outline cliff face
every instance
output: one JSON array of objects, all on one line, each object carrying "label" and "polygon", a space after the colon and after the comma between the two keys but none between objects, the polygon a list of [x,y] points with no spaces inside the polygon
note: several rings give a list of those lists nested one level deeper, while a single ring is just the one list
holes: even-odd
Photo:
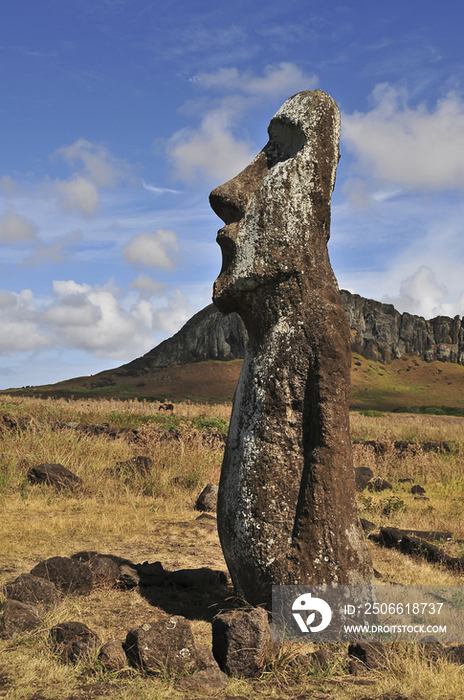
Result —
[{"label": "cliff face", "polygon": [[[414,354],[429,362],[436,360],[464,365],[464,319],[440,316],[428,321],[421,317],[399,312],[391,305],[364,298],[341,289],[342,303],[351,325],[352,350],[368,359],[386,364],[407,354]],[[126,374],[135,376],[145,370],[209,360],[225,361],[243,358],[248,335],[238,314],[223,315],[211,304],[196,314],[172,337],[166,340],[143,356],[120,368]]]},{"label": "cliff face", "polygon": [[341,290],[342,303],[350,323],[352,340],[352,350],[369,359],[387,364],[393,360],[408,354],[414,354],[429,362],[436,360],[464,365],[464,326],[463,319],[440,316],[428,321],[421,317],[406,313],[400,314],[391,304],[385,304],[354,295],[345,290]]}]

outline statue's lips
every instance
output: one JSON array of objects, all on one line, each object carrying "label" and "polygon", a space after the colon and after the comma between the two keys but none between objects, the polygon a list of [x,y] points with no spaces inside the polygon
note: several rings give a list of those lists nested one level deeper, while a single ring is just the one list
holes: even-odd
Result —
[{"label": "statue's lips", "polygon": [[222,266],[220,274],[222,274],[228,270],[232,265],[235,257],[236,249],[236,244],[234,238],[231,234],[230,226],[226,226],[218,231],[216,240],[221,249],[222,255]]}]

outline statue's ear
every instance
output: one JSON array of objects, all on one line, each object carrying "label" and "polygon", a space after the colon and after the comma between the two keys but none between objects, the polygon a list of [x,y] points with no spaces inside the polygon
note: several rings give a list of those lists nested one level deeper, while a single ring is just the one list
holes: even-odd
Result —
[{"label": "statue's ear", "polygon": [[273,118],[268,126],[269,141],[264,150],[268,159],[268,167],[271,167],[277,163],[282,162],[296,156],[306,143],[306,136],[301,126],[292,121],[283,115],[280,115]]}]

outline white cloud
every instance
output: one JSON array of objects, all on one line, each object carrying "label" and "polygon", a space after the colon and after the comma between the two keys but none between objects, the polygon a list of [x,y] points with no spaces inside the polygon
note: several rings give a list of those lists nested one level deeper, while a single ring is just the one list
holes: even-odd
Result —
[{"label": "white cloud", "polygon": [[17,214],[16,210],[12,206],[0,219],[0,241],[7,243],[13,243],[35,240],[38,228],[33,222],[28,219]]},{"label": "white cloud", "polygon": [[163,229],[158,229],[154,232],[145,232],[134,237],[127,245],[122,248],[122,253],[124,257],[130,264],[164,268],[169,270],[173,269],[179,260],[181,252],[176,233],[174,231]]},{"label": "white cloud", "polygon": [[294,64],[289,62],[266,68],[262,77],[256,76],[250,71],[241,73],[235,68],[226,69],[212,73],[199,73],[192,79],[192,83],[208,93],[215,93],[214,97],[200,100],[197,104],[189,102],[189,110],[201,114],[201,123],[197,129],[182,129],[173,135],[167,144],[167,154],[173,166],[175,178],[190,183],[206,177],[222,181],[234,176],[248,164],[255,154],[255,150],[247,139],[238,136],[235,130],[241,126],[244,114],[249,110],[269,101],[280,97],[286,99],[299,90],[312,89],[317,83],[317,76],[307,76]]},{"label": "white cloud", "polygon": [[100,187],[110,188],[114,188],[121,182],[125,180],[133,180],[133,177],[130,166],[125,162],[115,158],[104,146],[95,144],[81,138],[73,144],[69,146],[64,146],[57,150],[56,154],[62,156],[67,163],[72,166],[76,161],[80,161],[84,166],[80,174],[90,180]]},{"label": "white cloud", "polygon": [[67,180],[56,180],[51,187],[51,192],[58,197],[58,204],[64,211],[69,212],[76,211],[86,216],[90,216],[95,214],[99,208],[100,200],[99,193],[97,187],[94,183],[82,176],[76,175]]},{"label": "white cloud", "polygon": [[60,208],[67,212],[77,212],[85,216],[92,216],[96,214],[100,205],[100,188],[113,189],[125,181],[134,183],[136,180],[129,165],[125,162],[115,158],[104,146],[92,143],[82,138],[69,146],[64,146],[57,150],[54,155],[62,157],[72,168],[79,162],[82,166],[67,179],[57,179],[52,182],[46,182],[45,191],[50,195],[57,197]]},{"label": "white cloud", "polygon": [[158,309],[154,314],[154,326],[158,328],[164,333],[170,335],[174,334],[181,326],[187,322],[194,312],[194,308],[184,293],[180,289],[176,288],[173,296],[168,299],[168,306]]},{"label": "white cloud", "polygon": [[198,130],[186,129],[177,132],[169,141],[169,156],[175,167],[175,177],[189,183],[194,183],[201,173],[205,173],[216,180],[227,180],[242,170],[252,159],[254,155],[251,148],[246,142],[236,140],[229,126],[225,124],[219,113],[213,112],[206,116]]},{"label": "white cloud", "polygon": [[45,298],[36,298],[31,290],[26,289],[18,293],[0,291],[0,355],[6,355],[20,351],[38,351],[49,348],[59,351],[63,349],[84,351],[95,357],[112,358],[127,361],[141,355],[156,345],[160,338],[174,333],[189,319],[195,309],[182,291],[176,288],[159,300],[157,309],[149,298],[140,297],[135,303],[131,303],[131,294],[116,287],[110,282],[102,286],[77,283],[73,280],[54,280],[51,294]]},{"label": "white cloud", "polygon": [[38,244],[33,252],[21,262],[21,267],[36,267],[48,263],[52,263],[59,264],[67,261],[75,254],[69,249],[84,238],[81,230],[76,230],[63,236],[59,236],[52,240],[49,245],[43,244]]},{"label": "white cloud", "polygon": [[155,194],[159,195],[167,193],[174,194],[181,194],[181,192],[182,191],[173,189],[157,187],[150,184],[147,184],[143,179],[142,181],[142,185],[145,190],[152,192]]},{"label": "white cloud", "polygon": [[53,342],[45,330],[41,327],[37,317],[37,309],[32,290],[26,289],[18,293],[0,290],[0,354],[8,354],[18,351],[30,351],[50,347]]},{"label": "white cloud", "polygon": [[0,190],[8,196],[14,195],[18,188],[16,184],[9,175],[5,175],[0,178]]},{"label": "white cloud", "polygon": [[158,282],[149,276],[141,273],[138,277],[133,280],[130,286],[136,288],[139,292],[142,299],[148,299],[155,295],[159,295],[166,289],[166,284]]},{"label": "white cloud", "polygon": [[422,316],[428,319],[444,313],[444,309],[441,301],[446,298],[448,291],[445,286],[438,283],[434,272],[427,266],[421,265],[416,272],[401,282],[399,296],[393,297],[384,297],[383,301],[394,305],[398,310],[416,315]]},{"label": "white cloud", "polygon": [[378,84],[373,92],[374,108],[366,113],[344,114],[342,120],[342,136],[346,146],[356,154],[362,167],[377,178],[409,188],[438,189],[464,187],[464,101],[452,92],[438,102],[434,110],[430,111],[422,104],[413,109],[407,105],[408,95],[403,91],[399,91],[387,84]]},{"label": "white cloud", "polygon": [[257,77],[250,71],[244,71],[241,75],[236,68],[225,69],[211,73],[200,72],[193,78],[193,82],[197,82],[203,87],[210,90],[234,92],[255,97],[275,98],[283,96],[290,97],[293,92],[305,89],[312,89],[318,83],[317,75],[307,76],[294,64],[289,62],[283,62],[276,66],[267,66],[264,70],[264,77]]}]

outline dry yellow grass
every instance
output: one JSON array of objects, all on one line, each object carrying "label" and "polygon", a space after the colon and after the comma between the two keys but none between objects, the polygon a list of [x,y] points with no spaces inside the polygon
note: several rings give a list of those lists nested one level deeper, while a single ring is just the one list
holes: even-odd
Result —
[{"label": "dry yellow grass", "polygon": [[[5,430],[0,436],[0,583],[14,579],[43,559],[89,549],[119,555],[136,562],[160,560],[166,569],[206,567],[226,569],[214,525],[195,520],[194,500],[205,483],[218,481],[222,452],[213,428],[229,418],[230,406],[176,404],[173,417],[158,414],[157,405],[136,401],[77,401],[28,399],[1,397],[0,415],[36,418],[27,429],[19,431]],[[116,675],[104,671],[94,659],[68,667],[55,657],[48,641],[48,630],[55,623],[70,619],[83,621],[105,641],[124,638],[128,630],[166,611],[179,611],[190,618],[196,641],[211,644],[211,618],[221,606],[227,607],[233,589],[226,588],[196,609],[190,594],[169,590],[158,600],[148,600],[138,591],[122,591],[97,588],[87,598],[68,597],[44,619],[41,629],[16,641],[0,641],[0,697],[4,675],[10,680],[5,696],[14,700],[77,698],[103,697],[112,700],[182,699],[176,687],[176,678],[156,679],[129,670]],[[365,464],[394,484],[394,492],[359,495],[361,514],[377,523],[417,529],[452,530],[464,539],[462,488],[464,484],[464,420],[442,416],[394,416],[372,417],[352,414],[352,432],[354,438],[381,440],[386,446],[383,456],[363,447],[355,448],[356,464]],[[442,662],[431,665],[410,644],[404,653],[391,656],[386,669],[357,680],[347,674],[343,648],[339,648],[336,664],[329,675],[310,675],[292,670],[287,661],[295,654],[294,646],[272,663],[259,681],[231,680],[226,693],[257,698],[293,698],[297,696],[343,700],[397,693],[415,700],[462,699],[463,669]],[[386,583],[464,584],[463,577],[439,567],[370,544],[374,565]],[[58,492],[47,486],[32,486],[25,477],[29,468],[44,461],[61,463],[82,478],[82,486],[72,492]],[[49,421],[105,423],[138,428],[139,439],[96,437],[71,429],[53,430]],[[392,447],[393,440],[453,440],[453,453],[438,455],[411,451],[401,457]],[[120,477],[111,472],[117,463],[141,454],[150,456],[154,463],[149,477],[127,472]],[[397,479],[409,475],[426,487],[430,501],[417,501]],[[403,501],[404,506],[396,510],[387,506],[392,497]],[[199,422],[206,421],[207,437]],[[165,433],[172,425],[178,433]]]}]

